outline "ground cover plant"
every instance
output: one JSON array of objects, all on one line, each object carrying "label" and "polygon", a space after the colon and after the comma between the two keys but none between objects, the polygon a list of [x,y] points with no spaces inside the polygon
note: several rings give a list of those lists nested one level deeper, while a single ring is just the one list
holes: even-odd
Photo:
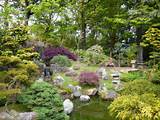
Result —
[{"label": "ground cover plant", "polygon": [[43,119],[52,120],[69,120],[63,111],[63,106],[61,97],[57,94],[57,90],[51,84],[44,82],[35,82],[35,83],[31,85],[31,87],[26,90],[19,98],[19,101],[26,105],[27,105],[27,107],[34,111],[38,113],[38,120],[45,120]]}]

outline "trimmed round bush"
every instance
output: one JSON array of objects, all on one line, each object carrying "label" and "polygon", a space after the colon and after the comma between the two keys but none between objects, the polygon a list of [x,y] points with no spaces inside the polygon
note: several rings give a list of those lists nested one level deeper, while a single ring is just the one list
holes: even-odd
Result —
[{"label": "trimmed round bush", "polygon": [[57,64],[62,67],[70,67],[72,65],[70,59],[69,61],[68,57],[60,55],[53,57],[50,62],[52,64]]},{"label": "trimmed round bush", "polygon": [[67,116],[66,115],[63,110],[63,102],[59,94],[58,93],[56,88],[55,88],[50,84],[46,82],[34,82],[36,83],[32,84],[30,88],[23,92],[21,96],[19,97],[19,101],[27,106],[32,110],[38,114],[37,120],[68,120]]},{"label": "trimmed round bush", "polygon": [[79,77],[79,82],[82,84],[94,85],[98,85],[99,83],[99,78],[97,74],[93,72],[82,72]]}]

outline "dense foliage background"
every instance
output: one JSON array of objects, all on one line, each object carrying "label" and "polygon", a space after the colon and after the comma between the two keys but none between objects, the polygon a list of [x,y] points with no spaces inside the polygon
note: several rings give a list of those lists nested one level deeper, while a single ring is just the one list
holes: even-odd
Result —
[{"label": "dense foliage background", "polygon": [[[56,65],[56,72],[62,71],[61,75],[66,77],[64,81],[65,85],[59,85],[64,91],[62,92],[70,93],[71,91],[65,86],[71,82],[76,84],[94,86],[99,86],[102,81],[96,73],[97,68],[102,67],[108,67],[108,65],[116,66],[131,66],[131,61],[135,60],[138,67],[148,68],[137,72],[122,74],[121,79],[124,84],[124,88],[122,91],[118,91],[119,97],[112,102],[109,108],[110,112],[119,119],[125,120],[126,119],[139,120],[143,119],[154,120],[158,120],[160,117],[160,95],[159,85],[160,83],[160,0],[1,0],[0,5],[0,106],[6,106],[11,103],[23,103],[27,105],[29,109],[38,113],[38,119],[42,120],[46,119],[65,120],[69,118],[64,114],[62,106],[62,101],[55,87],[54,82],[49,79],[55,78],[56,74],[52,75],[50,70],[51,64],[55,67]],[[34,82],[47,74],[51,75],[45,80],[51,84],[45,82],[40,83]],[[79,64],[73,67],[80,70],[76,72],[72,69],[69,69],[67,74],[62,73],[68,68],[76,64]],[[104,81],[112,86],[108,88],[113,88],[111,83]],[[20,94],[19,101],[16,99]],[[67,68],[64,70],[60,69]]]}]

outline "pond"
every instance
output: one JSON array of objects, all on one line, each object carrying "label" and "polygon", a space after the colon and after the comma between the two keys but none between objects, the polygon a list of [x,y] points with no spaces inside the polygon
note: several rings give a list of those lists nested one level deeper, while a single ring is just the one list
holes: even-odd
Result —
[{"label": "pond", "polygon": [[70,117],[70,120],[116,120],[110,116],[108,111],[107,109],[110,103],[109,101],[104,101],[102,100],[98,97],[92,97],[90,102],[86,103],[84,102],[80,102],[79,99],[76,99],[72,102],[74,102],[74,110]]}]

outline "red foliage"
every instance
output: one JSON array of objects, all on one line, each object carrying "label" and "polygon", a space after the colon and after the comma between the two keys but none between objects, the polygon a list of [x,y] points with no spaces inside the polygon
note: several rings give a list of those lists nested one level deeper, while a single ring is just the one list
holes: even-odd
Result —
[{"label": "red foliage", "polygon": [[63,47],[54,47],[56,48],[52,47],[48,47],[50,48],[46,48],[43,53],[42,55],[42,59],[50,59],[54,57],[54,56],[61,55],[67,56],[68,58],[73,60],[74,61],[78,60],[77,59],[77,56],[73,53],[71,52],[67,49]]},{"label": "red foliage", "polygon": [[79,80],[81,84],[85,84],[94,85],[98,85],[99,83],[99,78],[97,74],[93,72],[82,72],[79,77]]}]

